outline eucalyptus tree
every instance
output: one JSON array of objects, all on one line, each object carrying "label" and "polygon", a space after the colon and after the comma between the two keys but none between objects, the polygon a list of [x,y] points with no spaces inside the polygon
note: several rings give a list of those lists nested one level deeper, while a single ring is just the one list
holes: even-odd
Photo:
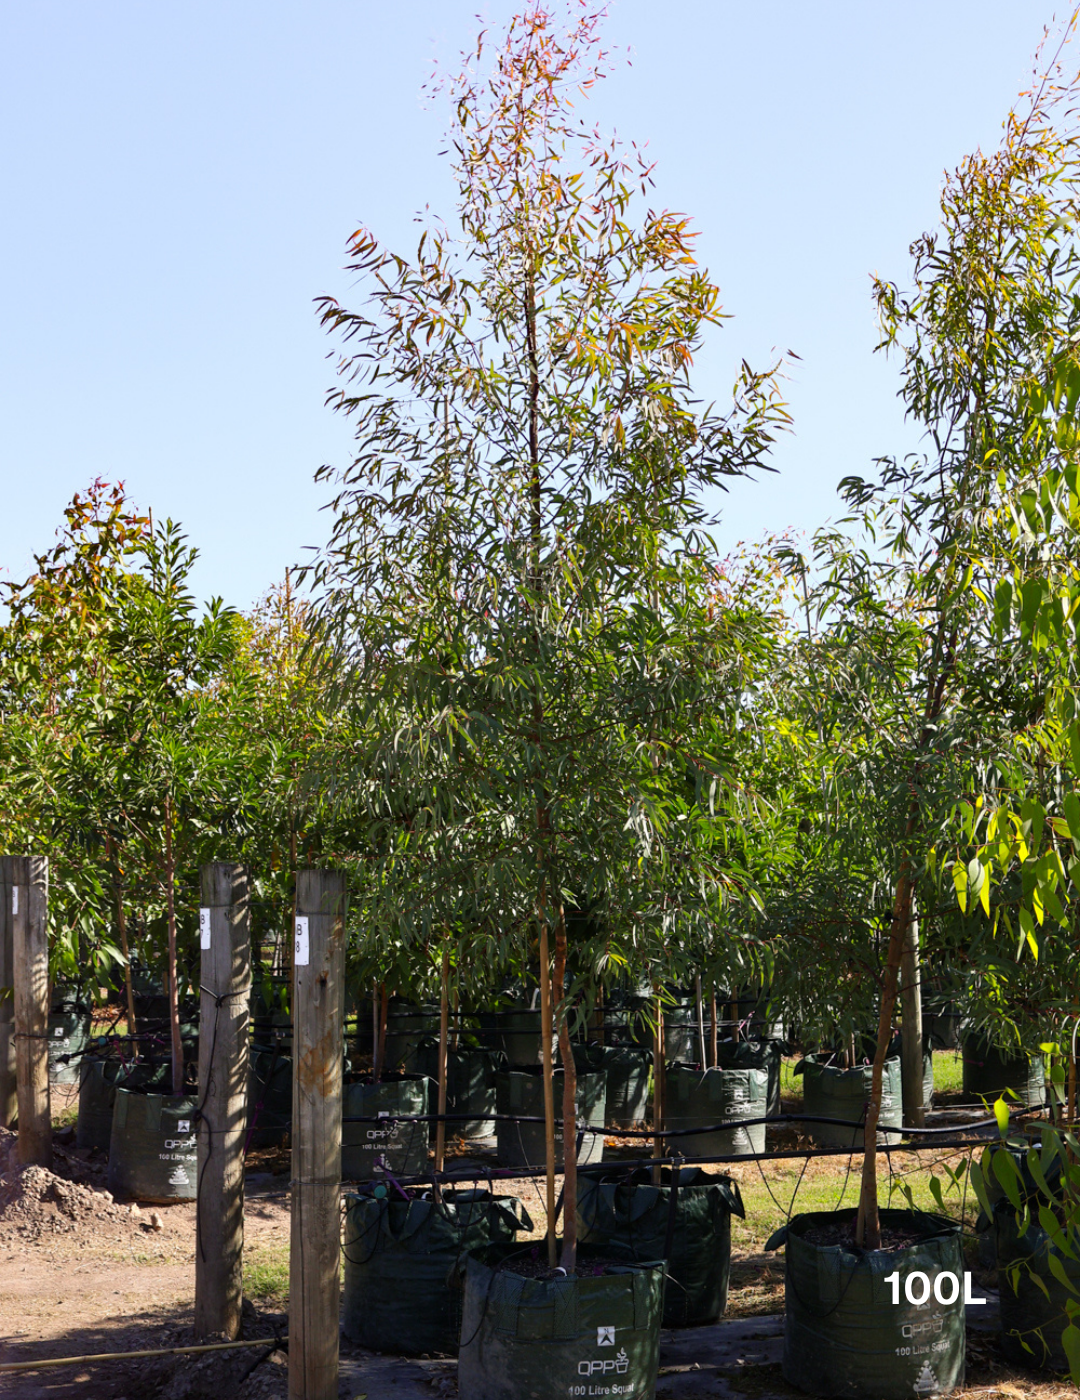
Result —
[{"label": "eucalyptus tree", "polygon": [[103,651],[110,674],[108,702],[84,728],[83,741],[94,753],[116,837],[129,868],[142,870],[142,896],[163,925],[166,986],[169,1002],[173,1094],[182,1095],[184,1075],[179,1008],[177,875],[192,907],[198,863],[231,830],[237,829],[247,775],[239,753],[231,748],[217,714],[225,698],[213,690],[235,645],[236,615],[215,598],[201,614],[187,583],[198,552],[169,519],[144,530],[138,537],[135,558],[118,578],[106,608]]},{"label": "eucalyptus tree", "polygon": [[[1072,469],[1072,401],[1053,390],[1074,375],[1078,309],[1072,288],[1079,266],[1073,239],[1076,136],[1054,126],[1059,89],[1049,82],[1036,90],[1026,115],[1011,114],[999,150],[968,157],[944,184],[940,231],[923,235],[913,246],[913,288],[907,293],[880,279],[875,285],[885,348],[902,356],[901,395],[910,418],[924,429],[925,450],[901,460],[882,458],[876,479],[847,478],[840,488],[867,543],[835,553],[835,540],[822,539],[827,575],[817,597],[822,614],[879,610],[884,625],[896,607],[919,625],[917,660],[899,679],[889,726],[867,713],[863,733],[894,768],[893,795],[902,808],[892,851],[892,894],[856,1239],[861,1246],[879,1248],[875,1134],[902,955],[911,927],[916,886],[933,873],[939,843],[947,839],[957,801],[997,789],[1005,762],[1041,700],[1021,648],[1004,646],[994,623],[1004,575],[1021,594],[1071,574],[1070,559],[1020,526],[1029,497],[1037,501]],[[975,878],[970,897],[985,898]]]},{"label": "eucalyptus tree", "polygon": [[[608,955],[649,959],[685,925],[716,912],[742,879],[717,856],[713,815],[721,767],[702,741],[705,716],[735,704],[731,652],[709,609],[716,564],[701,494],[761,465],[786,416],[772,374],[743,369],[728,409],[700,408],[690,388],[692,357],[721,316],[717,286],[693,259],[693,235],[684,215],[637,206],[653,171],[636,147],[627,152],[578,119],[571,99],[592,89],[605,69],[597,11],[582,7],[562,33],[538,4],[512,21],[489,66],[483,36],[462,75],[450,82],[454,115],[450,146],[459,195],[457,239],[438,223],[425,230],[413,259],[388,253],[364,227],[352,235],[350,267],[367,291],[359,311],[322,299],[323,324],[341,340],[340,383],[329,401],[355,425],[355,459],[337,478],[332,539],[315,567],[324,629],[351,665],[349,691],[371,740],[353,767],[409,928],[534,927],[544,1015],[554,1015],[563,1051],[567,1198],[573,1200],[574,1076],[563,987],[567,955],[567,907],[604,906]],[[545,1063],[550,1201],[553,1205],[551,1053]],[[566,1211],[564,1265],[574,1265],[573,1210]]]},{"label": "eucalyptus tree", "polygon": [[129,502],[122,487],[97,480],[68,504],[54,547],[36,556],[33,572],[24,580],[4,585],[5,622],[0,631],[0,840],[7,851],[32,850],[50,857],[50,958],[52,975],[99,985],[126,954],[121,928],[119,949],[112,936],[113,880],[110,873],[110,824],[100,810],[102,773],[83,745],[86,726],[95,722],[109,703],[108,624],[110,603],[148,522]]}]

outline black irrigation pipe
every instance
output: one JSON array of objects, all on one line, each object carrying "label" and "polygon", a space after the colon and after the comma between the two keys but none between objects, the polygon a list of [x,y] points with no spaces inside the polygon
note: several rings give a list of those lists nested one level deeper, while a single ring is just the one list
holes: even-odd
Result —
[{"label": "black irrigation pipe", "polygon": [[[793,1123],[810,1123],[848,1128],[857,1131],[861,1129],[862,1120],[841,1119],[805,1114],[787,1113],[772,1117],[740,1118],[692,1128],[676,1129],[611,1129],[586,1124],[583,1130],[615,1137],[633,1137],[646,1139],[687,1137],[744,1127]],[[466,1114],[438,1114],[346,1116],[341,1119],[343,1123],[366,1123],[393,1126],[400,1123],[474,1121],[542,1124],[547,1120],[541,1116],[493,1114],[474,1112]],[[971,1123],[937,1128],[896,1128],[879,1124],[878,1132],[901,1133],[905,1136],[937,1137],[960,1130],[966,1133],[997,1125],[997,1117],[988,1117]],[[1010,1121],[1039,1110],[1025,1108],[1010,1110]],[[555,1118],[555,1126],[561,1126],[564,1120]]]}]

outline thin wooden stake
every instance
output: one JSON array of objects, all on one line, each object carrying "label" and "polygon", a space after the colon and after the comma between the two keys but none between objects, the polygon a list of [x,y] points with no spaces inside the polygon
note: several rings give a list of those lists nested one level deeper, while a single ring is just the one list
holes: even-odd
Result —
[{"label": "thin wooden stake", "polygon": [[440,1032],[438,1062],[438,1109],[439,1119],[437,1124],[435,1158],[435,1171],[440,1173],[443,1169],[445,1154],[446,1125],[444,1119],[447,1109],[448,1034],[449,1012],[449,944],[443,950],[440,984]]},{"label": "thin wooden stake", "polygon": [[[663,1157],[663,1138],[662,1133],[663,1119],[664,1055],[664,1020],[662,1000],[657,989],[655,1010],[656,1020],[654,1036],[653,1071],[654,1075],[653,1098],[654,1131],[653,1146],[653,1158],[658,1159]],[[661,1171],[659,1166],[654,1166],[652,1174],[653,1185],[659,1185],[661,1181]]]},{"label": "thin wooden stake", "polygon": [[204,865],[201,872],[200,948],[199,1116],[197,1120],[198,1177],[194,1331],[200,1339],[221,1333],[230,1340],[240,1336],[243,1295],[242,1266],[244,1231],[244,1150],[247,1120],[251,962],[249,887],[247,874],[241,865],[220,862]]},{"label": "thin wooden stake", "polygon": [[716,993],[714,988],[711,995],[711,1016],[712,1020],[711,1031],[711,1067],[716,1067],[718,1063],[718,1033],[719,1029],[718,1022],[718,1007]]},{"label": "thin wooden stake", "polygon": [[11,886],[8,879],[8,867],[0,862],[0,883],[0,1126],[9,1128],[17,1119],[17,1092],[14,989],[15,985],[12,904]]},{"label": "thin wooden stake", "polygon": [[340,1244],[340,1193],[342,1090],[343,985],[345,938],[345,879],[339,872],[300,870],[296,882],[296,930],[294,942],[292,1195],[291,1210],[289,1330],[289,1400],[338,1400],[339,1374]]},{"label": "thin wooden stake", "polygon": [[549,941],[545,906],[542,893],[540,902],[539,941],[541,1019],[541,1044],[543,1067],[543,1086],[545,1131],[547,1235],[548,1267],[556,1268],[555,1171],[555,1119],[554,1108],[552,1038],[554,1029],[552,1017],[551,977],[549,957]]},{"label": "thin wooden stake", "polygon": [[21,1164],[52,1167],[52,1133],[47,1041],[49,1006],[48,950],[47,932],[48,858],[8,856],[3,858],[4,885],[9,887],[13,956],[18,1135],[18,1156]]},{"label": "thin wooden stake", "polygon": [[925,1128],[925,1112],[923,1096],[923,1040],[918,920],[913,917],[909,922],[901,959],[899,998],[901,1007],[901,1042],[903,1121],[905,1127]]},{"label": "thin wooden stake", "polygon": [[695,978],[695,990],[696,1012],[698,1027],[701,1065],[704,1069],[707,1063],[706,1058],[706,1050],[702,988],[700,974]]}]

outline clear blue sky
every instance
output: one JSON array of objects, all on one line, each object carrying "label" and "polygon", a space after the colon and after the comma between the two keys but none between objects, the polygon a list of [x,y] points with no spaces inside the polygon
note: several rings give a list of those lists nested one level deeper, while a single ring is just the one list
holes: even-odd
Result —
[{"label": "clear blue sky", "polygon": [[[475,32],[477,9],[496,28],[517,6],[452,0],[307,0],[191,0],[171,5],[131,0],[5,0],[0,9],[0,116],[6,216],[0,225],[3,337],[0,347],[0,571],[17,579],[51,539],[66,500],[95,476],[124,480],[137,502],[182,521],[201,552],[197,586],[246,607],[328,532],[314,469],[348,460],[347,430],[321,404],[333,377],[311,302],[321,292],[349,294],[342,267],[345,238],[362,221],[394,249],[412,251],[421,206],[452,214],[452,188],[438,151],[447,113],[419,96],[435,58],[450,64]],[[976,146],[993,147],[1052,9],[1036,0],[776,0],[765,6],[738,0],[615,0],[606,35],[633,60],[604,83],[592,105],[601,124],[649,146],[658,163],[656,202],[691,214],[732,318],[698,368],[702,397],[723,399],[742,355],[757,364],[789,346],[802,357],[788,386],[796,430],[775,455],[780,474],[736,488],[725,502],[724,543],[790,527],[810,531],[836,512],[835,482],[912,441],[895,403],[896,369],[875,356],[869,273],[906,279],[909,241],[934,222],[942,174]]]}]

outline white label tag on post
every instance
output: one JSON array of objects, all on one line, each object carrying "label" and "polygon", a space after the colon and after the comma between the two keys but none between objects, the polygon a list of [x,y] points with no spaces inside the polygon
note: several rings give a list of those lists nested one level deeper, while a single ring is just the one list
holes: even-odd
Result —
[{"label": "white label tag on post", "polygon": [[309,948],[309,918],[305,916],[297,916],[295,922],[295,941],[294,962],[296,966],[309,966],[310,955]]},{"label": "white label tag on post", "polygon": [[200,940],[200,946],[203,951],[211,948],[211,910],[206,907],[200,907],[199,914]]},{"label": "white label tag on post", "polygon": [[13,915],[17,915],[19,911],[19,887],[15,884],[12,888],[12,911]]}]

